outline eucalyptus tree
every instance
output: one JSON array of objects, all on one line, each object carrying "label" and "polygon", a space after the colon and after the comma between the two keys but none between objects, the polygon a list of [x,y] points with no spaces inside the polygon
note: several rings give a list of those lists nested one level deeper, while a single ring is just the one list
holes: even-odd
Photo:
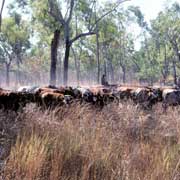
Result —
[{"label": "eucalyptus tree", "polygon": [[[95,31],[97,23],[110,13],[120,4],[127,0],[122,0],[117,2],[112,8],[103,14],[99,17],[95,16],[94,7],[95,2],[94,0],[80,1],[73,0],[67,1],[49,0],[45,3],[48,8],[42,12],[47,14],[46,15],[53,19],[62,29],[64,33],[63,34],[65,44],[64,71],[64,83],[66,86],[68,79],[68,74],[69,60],[70,48],[74,42],[78,40],[83,37],[96,34],[96,31]],[[73,31],[71,27],[72,22],[74,13],[80,6],[86,6],[87,11],[84,11],[84,13],[83,17],[84,23],[80,23],[82,26],[81,30],[78,32]],[[68,7],[65,9],[61,8],[63,7]],[[45,0],[40,0],[43,1]],[[80,9],[81,10],[84,8]]]},{"label": "eucalyptus tree", "polygon": [[[27,8],[31,8],[32,12],[31,11],[32,20],[32,24],[34,31],[34,32],[39,40],[40,41],[44,42],[43,38],[47,39],[46,44],[50,46],[50,55],[51,59],[50,70],[50,78],[49,82],[51,85],[55,85],[56,83],[56,74],[57,56],[58,52],[59,42],[61,31],[61,27],[49,14],[48,5],[48,1],[46,0],[42,0],[36,1],[30,0],[28,4],[24,4]],[[49,37],[50,38],[45,38],[45,37]],[[18,0],[20,1],[19,3],[22,1]]]},{"label": "eucalyptus tree", "polygon": [[149,76],[149,78],[147,78],[150,82],[151,86],[153,83],[153,74],[154,70],[153,68],[154,60],[154,56],[152,56],[152,53],[150,49],[152,47],[150,47],[152,43],[150,42],[149,41],[151,30],[148,25],[148,24],[145,20],[144,16],[141,11],[139,7],[134,7],[132,6],[128,9],[133,12],[137,19],[137,22],[139,26],[141,29],[141,33],[143,37],[142,45],[142,49],[144,49],[144,54],[143,52],[145,62],[147,58],[147,60],[146,65],[144,69],[144,74],[145,76]]},{"label": "eucalyptus tree", "polygon": [[173,7],[168,8],[166,12],[165,10],[166,21],[169,25],[170,24],[172,25],[168,27],[165,27],[167,31],[167,36],[169,40],[169,41],[171,44],[175,54],[177,57],[180,63],[180,36],[179,38],[180,30],[180,5],[177,3],[175,3],[171,6]]},{"label": "eucalyptus tree", "polygon": [[88,31],[86,32],[82,32],[82,31],[74,35],[72,30],[71,27],[71,23],[73,15],[74,8],[77,2],[73,0],[72,0],[68,3],[64,2],[65,5],[66,3],[67,9],[67,10],[64,16],[63,15],[61,7],[62,5],[62,1],[60,2],[57,0],[56,1],[48,0],[48,4],[49,10],[48,12],[51,17],[61,26],[64,32],[65,51],[64,64],[64,74],[63,81],[64,79],[64,84],[67,85],[68,77],[69,58],[70,50],[72,44],[80,38],[86,36],[95,34],[95,32],[89,29],[85,31]]},{"label": "eucalyptus tree", "polygon": [[6,82],[8,86],[9,84],[9,73],[11,64],[13,60],[16,60],[17,64],[22,63],[22,57],[23,55],[30,46],[28,28],[28,26],[25,21],[21,21],[21,19],[19,15],[17,19],[17,13],[16,16],[3,19],[2,27],[2,31],[0,36],[1,48],[1,53],[2,51],[4,55],[3,56],[4,62],[6,65]]},{"label": "eucalyptus tree", "polygon": [[152,29],[152,38],[156,39],[156,44],[157,54],[159,54],[159,60],[161,63],[163,58],[163,62],[161,66],[161,70],[163,78],[164,83],[165,82],[171,70],[173,71],[174,82],[176,85],[177,73],[177,67],[180,62],[180,39],[179,35],[180,31],[180,6],[177,2],[171,5],[173,6],[168,7],[163,11],[159,13],[156,19],[152,21],[151,25]]},{"label": "eucalyptus tree", "polygon": [[6,78],[5,82],[6,80],[6,85],[9,86],[10,82],[10,74],[9,76],[10,70],[10,66],[11,66],[14,55],[12,49],[12,48],[8,43],[6,37],[2,36],[2,33],[0,36],[0,57],[1,63],[5,65],[6,70],[4,71],[6,71],[5,75],[6,73],[5,80]]},{"label": "eucalyptus tree", "polygon": [[[62,33],[61,37],[64,41],[65,45],[64,56],[64,75],[63,80],[64,78],[64,84],[66,85],[68,81],[68,74],[69,60],[70,50],[73,43],[83,37],[97,34],[97,24],[106,16],[116,9],[119,5],[128,0],[120,0],[115,3],[112,3],[113,6],[102,14],[97,16],[97,11],[100,9],[95,8],[96,0],[67,0],[69,1],[63,0],[30,0],[29,6],[32,10],[33,19],[37,20],[44,25],[45,28],[50,28],[54,34],[51,44],[51,67],[55,68],[51,68],[50,83],[55,85],[56,79],[56,65],[57,59],[54,57],[57,57],[57,49],[59,42],[60,32]],[[72,26],[76,12],[79,12],[80,16],[76,16],[78,24],[78,31],[75,31]],[[29,4],[24,0],[17,0],[19,4]]]},{"label": "eucalyptus tree", "polygon": [[114,15],[112,13],[111,17],[108,16],[104,18],[100,23],[99,21],[99,37],[101,53],[100,53],[103,60],[103,75],[104,73],[111,82],[115,81],[114,80],[114,72],[113,61],[114,57],[113,50],[113,42],[118,38],[117,35],[117,26],[116,24]]},{"label": "eucalyptus tree", "polygon": [[161,78],[161,83],[165,84],[168,76],[170,72],[170,65],[172,57],[172,50],[170,50],[171,46],[167,36],[165,32],[163,32],[163,27],[161,23],[162,23],[162,11],[157,17],[157,18],[151,21],[151,39],[153,39],[155,43],[154,42],[155,49],[156,47],[157,59],[159,62],[160,69],[161,75],[160,80]]},{"label": "eucalyptus tree", "polygon": [[[100,78],[100,71],[101,67],[100,56],[99,48],[100,50],[100,44],[99,39],[101,38],[100,35],[102,32],[102,28],[99,26],[102,26],[100,21],[102,21],[107,16],[110,14],[111,14],[111,16],[110,21],[114,21],[112,20],[117,18],[112,14],[117,11],[118,12],[122,10],[123,9],[119,9],[120,4],[126,1],[121,0],[119,1],[116,2],[118,3],[106,2],[103,9],[101,6],[98,8],[97,8],[98,6],[96,2],[95,5],[95,24],[96,40],[96,51],[97,67],[97,81],[99,84]],[[112,80],[114,79],[113,76],[113,68],[111,65],[111,74]],[[105,69],[105,65],[104,63],[104,67]],[[106,72],[106,69],[105,70]]]}]

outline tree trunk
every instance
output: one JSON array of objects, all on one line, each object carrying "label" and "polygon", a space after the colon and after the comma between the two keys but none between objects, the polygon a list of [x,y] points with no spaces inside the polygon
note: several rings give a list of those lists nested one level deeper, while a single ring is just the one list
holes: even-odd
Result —
[{"label": "tree trunk", "polygon": [[59,42],[60,34],[60,30],[56,30],[54,33],[54,36],[51,42],[51,60],[50,75],[50,85],[56,85],[56,73],[57,57],[57,53]]},{"label": "tree trunk", "polygon": [[77,62],[77,76],[78,86],[80,83],[81,78],[80,67],[80,57]]},{"label": "tree trunk", "polygon": [[80,63],[77,57],[77,55],[72,47],[71,48],[74,58],[74,64],[75,62],[76,75],[77,83],[79,86],[80,76]]},{"label": "tree trunk", "polygon": [[[97,82],[99,85],[100,81],[100,65],[99,50],[99,29],[98,22],[97,22],[95,27],[96,39],[96,52],[97,66]],[[95,20],[96,22],[97,20],[97,15],[95,11]],[[95,4],[95,9],[96,11],[96,2]]]},{"label": "tree trunk", "polygon": [[124,66],[122,66],[123,76],[123,83],[126,83],[126,70]]},{"label": "tree trunk", "polygon": [[57,78],[58,84],[61,84],[62,82],[62,59],[60,53],[59,54],[59,58],[57,59],[59,59],[57,67]]},{"label": "tree trunk", "polygon": [[94,67],[93,60],[92,56],[89,56],[89,67],[90,67],[92,68],[88,68],[88,74],[89,76],[88,77],[89,81],[87,81],[91,84],[92,84],[97,81],[96,78],[95,73],[96,75],[96,70],[92,67]]},{"label": "tree trunk", "polygon": [[100,64],[99,49],[99,36],[98,23],[96,25],[96,51],[97,65],[97,82],[99,85],[100,81]]},{"label": "tree trunk", "polygon": [[[75,51],[74,51],[72,47],[73,56],[74,54],[75,66],[77,79],[77,83],[79,86],[80,78],[80,62],[79,58],[81,54],[82,49],[81,49],[79,57],[77,58]],[[75,23],[76,31],[76,37],[78,33],[78,24],[77,26],[78,19],[77,21],[77,16],[76,14],[75,19],[76,25]]]},{"label": "tree trunk", "polygon": [[108,80],[109,74],[108,61],[108,55],[109,55],[107,51],[107,47],[105,42],[103,42],[103,45],[101,49],[102,55],[104,62],[104,72],[103,72],[107,78]]},{"label": "tree trunk", "polygon": [[69,40],[66,40],[65,51],[64,67],[64,80],[63,78],[64,82],[65,87],[68,83],[68,71],[69,59],[70,49],[71,45],[69,44]]},{"label": "tree trunk", "polygon": [[107,60],[105,56],[104,59],[104,73],[102,73],[106,75],[107,78],[108,74],[107,76],[108,70],[108,66],[107,68],[108,64],[107,66]]},{"label": "tree trunk", "polygon": [[6,63],[6,86],[9,87],[10,79],[9,73],[10,71],[10,64],[8,63]]},{"label": "tree trunk", "polygon": [[174,83],[176,86],[177,82],[177,78],[176,67],[176,63],[174,59],[172,63],[173,67],[173,71]]},{"label": "tree trunk", "polygon": [[112,62],[112,59],[109,59],[110,70],[111,82],[112,83],[114,83],[114,70]]},{"label": "tree trunk", "polygon": [[167,57],[166,46],[165,44],[164,58],[164,66],[163,77],[163,81],[165,82],[163,82],[165,85],[166,81],[168,74],[168,66]]},{"label": "tree trunk", "polygon": [[16,70],[17,76],[17,82],[16,83],[18,84],[16,85],[21,84],[21,80],[20,69],[20,65],[18,61],[17,64],[17,72]]}]

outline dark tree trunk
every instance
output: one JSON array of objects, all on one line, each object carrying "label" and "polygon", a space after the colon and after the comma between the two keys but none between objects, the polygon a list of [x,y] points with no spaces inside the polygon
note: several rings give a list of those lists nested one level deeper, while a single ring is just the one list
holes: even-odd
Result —
[{"label": "dark tree trunk", "polygon": [[177,78],[176,67],[176,63],[174,59],[172,63],[174,64],[172,64],[173,66],[173,71],[174,83],[176,86],[177,82]]},{"label": "dark tree trunk", "polygon": [[79,85],[80,79],[80,63],[78,58],[77,55],[72,47],[71,48],[74,58],[75,65],[76,73],[77,84]]},{"label": "dark tree trunk", "polygon": [[9,76],[10,68],[10,64],[8,63],[6,63],[6,86],[10,87],[9,86],[10,82],[10,74]]},{"label": "dark tree trunk", "polygon": [[168,74],[168,64],[167,57],[166,46],[165,44],[164,58],[164,71],[162,72],[163,76],[163,82],[165,85],[166,81]]},{"label": "dark tree trunk", "polygon": [[[100,81],[100,65],[99,50],[99,29],[98,22],[96,22],[95,32],[96,34],[96,54],[97,68],[97,82],[99,85]],[[95,2],[95,21],[97,21],[97,14],[96,9],[97,11],[96,6],[96,0]]]},{"label": "dark tree trunk", "polygon": [[17,76],[17,82],[15,83],[20,84],[21,84],[21,80],[20,69],[20,65],[18,61],[17,63],[17,72],[16,70]]},{"label": "dark tree trunk", "polygon": [[96,51],[97,65],[97,69],[98,67],[97,72],[97,82],[99,85],[100,81],[100,64],[99,51],[99,38],[98,25],[96,25]]},{"label": "dark tree trunk", "polygon": [[107,78],[107,68],[106,59],[104,62],[104,73],[106,76]]},{"label": "dark tree trunk", "polygon": [[[96,52],[97,66],[97,82],[99,85],[100,81],[100,59],[99,55],[100,57],[99,52],[99,29],[98,22],[97,22],[95,27],[96,39]],[[96,11],[95,13],[95,22],[97,20]],[[96,8],[96,3],[95,5],[95,10]]]},{"label": "dark tree trunk", "polygon": [[94,67],[93,59],[90,55],[89,57],[89,66],[92,67],[87,69],[89,70],[88,73],[89,76],[88,77],[89,81],[87,81],[91,84],[94,84],[92,83],[96,82],[95,72],[93,71],[95,71],[93,67]]},{"label": "dark tree trunk", "polygon": [[70,46],[69,40],[66,40],[65,54],[64,65],[64,85],[66,86],[68,82],[68,72],[69,58],[70,50],[71,44]]},{"label": "dark tree trunk", "polygon": [[80,70],[80,59],[78,59],[77,66],[77,77],[78,85],[79,85],[81,77]]},{"label": "dark tree trunk", "polygon": [[57,57],[57,53],[59,42],[60,34],[60,30],[56,30],[54,33],[54,36],[51,42],[51,60],[50,75],[50,85],[56,85],[56,73]]},{"label": "dark tree trunk", "polygon": [[[75,66],[77,79],[77,83],[79,86],[80,78],[80,62],[77,58],[76,54],[73,49],[72,47],[73,56],[74,54]],[[77,16],[76,14],[75,19],[76,25],[75,23],[76,31],[76,36],[78,33],[78,28],[77,23],[78,19],[77,21]],[[79,56],[80,58],[80,55]]]},{"label": "dark tree trunk", "polygon": [[107,47],[106,42],[103,42],[103,45],[101,50],[104,61],[104,73],[108,80],[109,74],[109,67],[108,64],[109,66],[108,61],[108,57],[109,55],[107,51]]},{"label": "dark tree trunk", "polygon": [[57,69],[57,79],[59,84],[63,83],[62,82],[62,64],[61,55],[59,58]]},{"label": "dark tree trunk", "polygon": [[77,83],[79,86],[80,80],[80,64],[79,60],[75,58],[75,66],[77,79]]},{"label": "dark tree trunk", "polygon": [[112,62],[112,59],[109,60],[110,69],[111,83],[114,83],[114,70]]},{"label": "dark tree trunk", "polygon": [[125,67],[122,67],[123,77],[123,83],[126,83],[126,71]]}]

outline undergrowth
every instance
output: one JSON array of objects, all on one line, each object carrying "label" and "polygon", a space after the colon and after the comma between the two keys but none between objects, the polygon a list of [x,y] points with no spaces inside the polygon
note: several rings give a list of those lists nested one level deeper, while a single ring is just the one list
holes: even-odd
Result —
[{"label": "undergrowth", "polygon": [[[180,179],[180,144],[179,140],[180,134],[180,108],[169,108],[165,114],[160,105],[155,105],[151,111],[144,111],[133,105],[131,102],[120,104],[111,104],[101,109],[88,105],[73,104],[69,106],[45,111],[31,104],[26,107],[23,111],[18,113],[6,112],[1,111],[0,122],[5,135],[1,139],[5,138],[9,145],[7,145],[6,155],[2,155],[1,179],[42,180],[131,180],[176,180]],[[1,143],[2,148],[6,147]]]}]

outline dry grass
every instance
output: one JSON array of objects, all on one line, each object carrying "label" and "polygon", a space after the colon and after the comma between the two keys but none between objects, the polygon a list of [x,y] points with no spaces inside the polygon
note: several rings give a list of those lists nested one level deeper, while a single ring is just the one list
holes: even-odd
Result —
[{"label": "dry grass", "polygon": [[[114,104],[108,105],[102,110],[86,105],[80,105],[76,103],[68,107],[64,107],[51,111],[43,111],[32,105],[25,108],[23,112],[16,114],[1,112],[1,117],[7,117],[9,124],[8,129],[11,127],[17,127],[6,134],[12,134],[10,140],[14,136],[15,142],[11,141],[11,148],[9,154],[4,160],[1,176],[2,179],[43,180],[49,179],[52,180],[142,180],[176,180],[180,179],[180,144],[179,140],[180,136],[180,108],[170,109],[164,115],[160,105],[155,106],[151,112],[143,111],[132,105],[132,103]],[[2,118],[0,123],[4,122]]]}]

